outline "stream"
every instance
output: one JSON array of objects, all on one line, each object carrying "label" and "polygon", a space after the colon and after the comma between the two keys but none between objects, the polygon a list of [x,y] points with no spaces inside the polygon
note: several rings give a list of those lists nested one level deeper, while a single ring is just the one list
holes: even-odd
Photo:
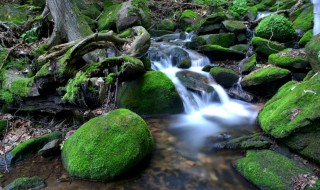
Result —
[{"label": "stream", "polygon": [[[87,189],[199,189],[217,189],[232,190],[257,189],[236,172],[233,167],[234,162],[243,156],[243,152],[231,150],[215,150],[214,144],[230,138],[252,133],[256,130],[255,121],[258,111],[257,106],[238,100],[230,98],[222,87],[214,82],[209,73],[202,71],[203,66],[214,64],[205,56],[194,51],[183,48],[184,43],[191,41],[192,33],[180,39],[178,34],[167,36],[168,42],[157,42],[153,40],[148,54],[152,64],[152,69],[165,73],[173,82],[183,101],[185,113],[176,115],[146,118],[155,140],[156,147],[151,159],[148,163],[144,163],[132,173],[119,180],[110,182],[92,182],[75,179],[71,179],[63,168],[60,157],[48,158],[34,157],[17,166],[2,178],[2,185],[6,185],[18,177],[29,177],[37,175],[45,179],[48,189],[62,190]],[[176,75],[180,72],[186,72],[205,80],[205,85],[213,89],[209,92],[198,90],[191,90],[182,83]],[[192,66],[188,69],[180,69],[175,66],[174,59],[180,57],[175,57],[174,53],[177,48],[186,52],[191,60]],[[238,84],[234,86],[239,88]]]}]

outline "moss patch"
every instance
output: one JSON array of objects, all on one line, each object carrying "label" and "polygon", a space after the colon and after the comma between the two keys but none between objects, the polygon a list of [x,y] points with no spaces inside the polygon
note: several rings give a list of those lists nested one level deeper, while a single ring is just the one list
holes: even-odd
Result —
[{"label": "moss patch", "polygon": [[219,67],[215,67],[209,70],[211,75],[217,83],[227,88],[232,87],[232,85],[236,83],[238,81],[239,77],[237,73],[231,69],[223,68]]},{"label": "moss patch", "polygon": [[313,6],[311,5],[307,7],[306,7],[293,22],[293,25],[294,29],[300,29],[305,32],[312,28],[313,26],[313,21],[314,17],[313,12]]},{"label": "moss patch", "polygon": [[262,189],[291,189],[291,182],[293,177],[303,174],[311,174],[312,170],[304,166],[300,166],[292,160],[282,155],[276,153],[270,150],[265,150],[261,151],[248,151],[246,157],[239,160],[236,164],[236,169],[247,179]]},{"label": "moss patch", "polygon": [[87,122],[64,142],[62,152],[62,159],[65,167],[70,174],[70,175],[84,179],[97,180],[101,181],[110,180],[118,177],[133,168],[147,156],[152,152],[153,146],[153,138],[144,120],[136,114],[126,109],[119,109],[110,112],[106,115],[94,118]]},{"label": "moss patch", "polygon": [[242,23],[244,22],[232,20],[227,20],[222,22],[226,29],[230,32],[232,32],[236,34],[244,32],[245,34],[246,30],[246,26]]},{"label": "moss patch", "polygon": [[206,43],[209,45],[219,45],[227,48],[235,44],[235,40],[236,40],[234,33],[223,33],[219,34],[213,34],[201,36],[199,36],[206,40]]},{"label": "moss patch", "polygon": [[279,43],[271,41],[269,41],[265,39],[259,37],[256,37],[252,38],[252,45],[254,46],[254,50],[260,55],[267,57],[271,54],[277,53],[282,50],[286,49],[287,48],[283,45]]},{"label": "moss patch", "polygon": [[106,7],[103,14],[102,15],[99,19],[98,22],[98,28],[100,31],[103,30],[115,30],[116,25],[116,21],[117,13],[121,7],[122,5],[122,3],[121,3]]},{"label": "moss patch", "polygon": [[164,74],[160,72],[150,71],[145,74],[137,79],[133,81],[128,81],[121,87],[117,96],[117,103],[118,107],[127,108],[140,114],[154,115],[155,114],[170,114],[179,113],[183,112],[183,106],[182,101],[179,96],[172,81]]},{"label": "moss patch", "polygon": [[299,41],[299,46],[302,47],[303,47],[312,39],[313,35],[313,29],[309,30],[302,36],[302,37]]},{"label": "moss patch", "polygon": [[262,149],[270,147],[272,143],[272,141],[268,138],[259,133],[254,133],[256,134],[242,136],[237,138],[231,139],[224,142],[218,144],[219,148],[226,149]]},{"label": "moss patch", "polygon": [[305,50],[307,54],[308,59],[311,65],[313,71],[316,72],[320,71],[320,34],[319,34],[315,36],[314,36],[306,46]]},{"label": "moss patch", "polygon": [[246,62],[243,63],[242,72],[243,73],[249,73],[255,69],[256,67],[257,62],[256,60],[256,56],[255,54],[253,55],[244,61]]},{"label": "moss patch", "polygon": [[45,187],[46,186],[44,182],[41,177],[35,176],[34,177],[27,178],[29,177],[18,178],[16,179],[5,187],[4,186],[4,190],[14,190],[31,189],[41,189]]},{"label": "moss patch", "polygon": [[307,66],[309,66],[309,62],[308,61],[305,52],[301,50],[288,49],[276,54],[271,54],[268,59],[268,63],[283,68],[290,69],[288,70],[306,69]]}]

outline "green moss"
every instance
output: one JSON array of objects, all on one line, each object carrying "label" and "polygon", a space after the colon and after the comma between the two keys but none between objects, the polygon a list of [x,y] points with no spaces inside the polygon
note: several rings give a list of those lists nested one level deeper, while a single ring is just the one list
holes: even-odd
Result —
[{"label": "green moss", "polygon": [[300,29],[305,32],[309,30],[310,29],[312,29],[313,25],[313,21],[314,17],[313,12],[313,6],[311,5],[307,7],[306,7],[293,22],[293,25],[294,29]]},{"label": "green moss", "polygon": [[239,77],[237,73],[231,69],[223,68],[219,67],[215,67],[210,69],[210,73],[211,75],[217,83],[227,88],[232,87],[232,85],[236,83],[238,81]]},{"label": "green moss", "polygon": [[117,12],[118,12],[122,5],[122,3],[119,3],[105,8],[105,10],[101,17],[99,18],[98,23],[98,29],[101,30],[108,30],[106,29],[114,30],[116,26],[115,21],[117,16]]},{"label": "green moss", "polygon": [[247,59],[246,60],[243,65],[242,70],[243,73],[248,73],[252,71],[256,68],[257,61],[256,60],[256,56],[255,54],[253,55]]},{"label": "green moss", "polygon": [[318,122],[320,118],[319,113],[314,111],[319,109],[320,101],[319,88],[320,90],[320,75],[316,74],[310,79],[301,83],[288,83],[279,89],[279,90],[275,96],[265,104],[265,106],[259,114],[258,119],[262,129],[267,133],[277,138],[281,138],[289,136],[292,133],[298,131],[298,129],[308,129],[308,128],[316,130]]},{"label": "green moss", "polygon": [[245,44],[236,44],[238,45],[231,46],[230,49],[240,52],[243,52],[244,53],[248,51],[249,49],[249,45]]},{"label": "green moss", "polygon": [[183,69],[190,68],[192,64],[190,59],[184,59],[182,60],[177,63],[177,67],[180,68],[185,68]]},{"label": "green moss", "polygon": [[0,20],[2,21],[6,21],[11,22],[15,24],[20,25],[24,24],[24,22],[26,22],[28,18],[27,11],[28,13],[28,7],[21,6],[17,4],[9,3],[11,4],[3,4],[2,2],[2,6],[0,8]]},{"label": "green moss", "polygon": [[302,36],[302,37],[299,41],[299,46],[302,47],[303,47],[312,39],[313,35],[313,29],[309,30]]},{"label": "green moss", "polygon": [[143,63],[145,70],[147,71],[151,70],[151,62],[149,58],[145,56],[144,55],[141,59],[141,60]]},{"label": "green moss", "polygon": [[73,79],[69,79],[68,84],[66,86],[66,93],[61,100],[66,101],[73,103],[75,103],[76,98],[78,98],[80,90],[81,85],[84,83],[87,78],[87,75],[81,71],[76,74],[76,75]]},{"label": "green moss", "polygon": [[44,77],[50,74],[48,67],[48,65],[46,64],[42,66],[40,70],[36,73],[35,78],[36,78]]},{"label": "green moss", "polygon": [[41,55],[45,54],[48,50],[48,48],[47,44],[42,44],[40,45],[36,48],[30,53],[31,55],[37,58]]},{"label": "green moss", "polygon": [[237,34],[243,32],[245,33],[246,31],[246,26],[242,23],[244,22],[233,20],[226,20],[222,22],[226,29],[229,31]]},{"label": "green moss", "polygon": [[320,34],[317,35],[313,37],[306,45],[305,50],[307,54],[308,59],[311,65],[313,71],[316,72],[320,71]]},{"label": "green moss", "polygon": [[85,179],[104,181],[113,179],[123,174],[132,169],[147,156],[152,152],[153,146],[153,138],[147,125],[143,119],[136,114],[126,109],[119,109],[110,112],[106,115],[94,118],[87,122],[64,142],[62,150],[62,159],[65,167],[70,175],[80,178]]},{"label": "green moss", "polygon": [[120,38],[126,38],[131,36],[133,31],[131,30],[133,29],[129,28],[123,31],[118,35],[116,35]]},{"label": "green moss", "polygon": [[8,126],[9,128],[8,124],[8,120],[0,120],[0,134],[1,136],[4,135],[4,134],[6,130]]},{"label": "green moss", "polygon": [[228,48],[225,48],[219,45],[204,45],[206,46],[202,46],[200,49],[203,51],[221,51],[231,53],[237,53],[239,52]]},{"label": "green moss", "polygon": [[160,23],[155,27],[159,30],[163,30],[174,31],[175,27],[175,22],[174,24],[173,20],[169,19],[164,19],[160,21]]},{"label": "green moss", "polygon": [[0,100],[7,104],[9,104],[13,103],[15,99],[13,94],[7,90],[1,89],[0,92]]},{"label": "green moss", "polygon": [[116,76],[115,73],[111,73],[107,75],[109,76],[106,77],[106,84],[109,85],[114,83],[115,81]]},{"label": "green moss", "polygon": [[254,50],[259,54],[267,57],[271,54],[277,53],[282,50],[286,49],[287,48],[283,45],[279,43],[271,41],[269,41],[265,39],[259,37],[256,37],[252,38],[252,45],[254,46]]},{"label": "green moss", "polygon": [[201,36],[199,36],[205,39],[207,44],[212,45],[219,45],[227,48],[235,44],[235,39],[236,41],[235,34],[233,33],[222,33],[218,34],[213,34]]},{"label": "green moss", "polygon": [[300,69],[305,69],[309,64],[309,63],[305,54],[305,53],[300,50],[287,49],[277,54],[271,54],[268,59],[268,63],[270,64],[291,70]]},{"label": "green moss", "polygon": [[276,67],[267,67],[269,68],[265,68],[257,70],[251,73],[242,79],[241,84],[244,86],[253,86],[271,82],[278,79],[287,77],[291,73],[289,70],[283,69]]},{"label": "green moss", "polygon": [[31,178],[26,177],[18,178],[16,179],[5,187],[4,186],[4,190],[14,190],[31,189],[37,189],[44,188],[46,186],[44,182],[41,177],[35,176],[33,177],[29,177]]},{"label": "green moss", "polygon": [[281,15],[274,14],[265,18],[261,21],[260,22],[256,28],[255,31],[256,36],[268,39],[272,36],[271,40],[275,40],[281,42],[286,42],[295,38],[296,34],[295,31],[290,22],[287,18]]},{"label": "green moss", "polygon": [[194,19],[199,18],[199,15],[193,11],[191,10],[185,10],[180,17],[180,20],[185,19],[183,18],[190,19]]},{"label": "green moss", "polygon": [[246,157],[239,160],[236,164],[236,169],[247,179],[262,189],[268,189],[272,190],[283,189],[291,189],[291,182],[294,176],[297,176],[303,174],[311,174],[312,170],[304,166],[300,166],[294,161],[282,155],[276,153],[270,150],[264,150],[262,151],[248,151]]},{"label": "green moss", "polygon": [[137,79],[133,81],[127,82],[121,87],[117,96],[117,103],[118,107],[127,108],[141,114],[146,114],[150,115],[159,114],[181,113],[183,110],[183,105],[181,100],[176,90],[174,85],[170,79],[164,74],[160,72],[150,71],[145,74]]},{"label": "green moss", "polygon": [[10,158],[11,158],[10,163],[11,161],[11,164],[15,163],[24,159],[32,154],[34,154],[38,152],[44,145],[53,140],[62,138],[62,133],[57,131],[54,132],[50,133],[49,133],[39,137],[30,139],[22,143],[17,146],[7,154],[7,159]]},{"label": "green moss", "polygon": [[221,148],[234,149],[262,149],[270,147],[271,143],[272,144],[270,139],[266,137],[259,133],[254,133],[256,134],[242,136],[240,137],[228,140],[225,142],[219,143],[219,147]]},{"label": "green moss", "polygon": [[25,97],[29,94],[31,87],[31,86],[33,82],[33,78],[20,78],[20,79],[12,81],[12,82],[9,89],[8,90],[13,94],[16,96],[21,97]]}]

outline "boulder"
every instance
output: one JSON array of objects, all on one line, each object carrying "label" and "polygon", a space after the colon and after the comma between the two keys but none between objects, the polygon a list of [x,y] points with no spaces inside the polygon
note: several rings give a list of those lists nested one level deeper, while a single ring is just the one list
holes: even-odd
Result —
[{"label": "boulder", "polygon": [[166,52],[168,53],[166,54],[170,54],[171,59],[172,63],[174,66],[178,64],[180,61],[185,60],[189,60],[191,61],[189,56],[188,52],[187,52],[183,49],[179,47],[174,47],[172,48],[168,48]]},{"label": "boulder", "polygon": [[210,74],[214,79],[217,83],[226,88],[229,88],[233,86],[238,81],[239,77],[239,76],[236,72],[231,69],[223,68],[219,67],[215,67],[211,69],[210,70]]},{"label": "boulder", "polygon": [[307,54],[307,56],[313,71],[316,72],[320,71],[320,58],[319,54],[320,50],[320,34],[319,34],[315,36],[314,36],[306,46],[305,50]]},{"label": "boulder", "polygon": [[195,72],[189,71],[181,71],[176,74],[176,75],[180,82],[189,89],[198,92],[205,92],[209,93],[214,91],[213,87],[209,85],[209,84],[213,82],[207,77],[201,74]]},{"label": "boulder", "polygon": [[313,29],[309,30],[302,36],[302,37],[299,41],[298,43],[300,48],[301,46],[302,48],[305,47],[306,44],[312,39],[313,35]]},{"label": "boulder", "polygon": [[204,38],[200,37],[196,37],[192,39],[191,42],[186,42],[185,46],[187,47],[185,48],[196,50],[198,50],[199,47],[204,45],[206,44],[206,40]]},{"label": "boulder", "polygon": [[116,103],[117,107],[127,108],[131,110],[140,114],[154,115],[157,114],[173,114],[180,113],[184,110],[182,101],[179,95],[176,90],[174,85],[170,79],[166,75],[161,72],[150,71],[135,80],[125,82],[120,88],[117,95],[117,101]]},{"label": "boulder", "polygon": [[250,57],[245,59],[243,63],[242,68],[241,67],[242,74],[248,74],[253,71],[255,70],[257,62],[255,53],[254,55],[253,55]]},{"label": "boulder", "polygon": [[264,97],[268,97],[274,95],[276,92],[282,85],[291,80],[291,73],[289,70],[283,69],[276,67],[269,67],[265,68],[262,68],[250,73],[250,74],[246,76],[241,80],[241,84],[243,88],[243,89],[256,95]]},{"label": "boulder", "polygon": [[214,13],[208,16],[207,17],[204,22],[200,27],[198,31],[198,34],[202,35],[206,34],[210,34],[219,33],[220,29],[224,26],[221,23],[222,21],[227,19],[227,17],[225,13],[223,12],[217,12],[219,13]]},{"label": "boulder", "polygon": [[230,49],[238,51],[244,53],[248,52],[249,48],[249,45],[247,44],[236,44],[238,45],[231,46]]},{"label": "boulder", "polygon": [[205,45],[200,47],[199,46],[199,51],[206,55],[210,60],[215,61],[236,60],[241,60],[245,58],[245,54],[241,52],[227,48],[217,45]]},{"label": "boulder", "polygon": [[37,176],[33,176],[35,177],[29,177],[31,178],[26,177],[18,178],[16,179],[12,182],[6,186],[5,185],[4,190],[16,190],[33,189],[42,189],[46,187],[46,184],[45,184],[43,179]]},{"label": "boulder", "polygon": [[180,28],[187,31],[187,30],[191,30],[194,29],[194,26],[200,17],[199,16],[197,13],[191,10],[185,10],[181,15],[179,19],[179,24]]},{"label": "boulder", "polygon": [[164,19],[162,20],[161,20],[159,24],[156,25],[157,30],[163,30],[170,31],[174,31],[175,27],[175,24],[172,19]]},{"label": "boulder", "polygon": [[309,68],[310,66],[308,59],[307,61],[306,53],[302,50],[291,49],[287,49],[285,50],[280,52],[276,54],[271,54],[268,59],[268,63],[279,67],[287,69],[291,71],[306,71],[308,66]]},{"label": "boulder", "polygon": [[110,112],[105,115],[94,118],[90,120],[82,126],[68,138],[64,142],[62,150],[62,161],[66,169],[70,175],[78,178],[99,181],[111,180],[125,174],[136,166],[152,152],[154,144],[152,135],[146,123],[141,117],[127,109],[118,109]]},{"label": "boulder", "polygon": [[290,22],[287,18],[281,15],[274,14],[265,18],[261,21],[260,22],[256,28],[255,31],[256,36],[263,38],[268,39],[274,40],[280,42],[287,42],[295,38],[297,36],[296,35],[295,31]]},{"label": "boulder", "polygon": [[308,174],[312,174],[312,169],[304,165],[300,165],[295,161],[273,151],[269,150],[264,150],[260,151],[247,151],[246,157],[239,160],[235,163],[236,170],[240,172],[245,178],[257,186],[261,189],[268,189],[272,190],[283,189],[291,189],[293,181],[296,176]]},{"label": "boulder", "polygon": [[313,28],[313,22],[314,16],[313,11],[313,7],[314,6],[310,5],[303,9],[303,10],[293,22],[293,28],[298,30],[298,29],[303,31],[304,32],[308,31],[308,30]]},{"label": "boulder", "polygon": [[275,96],[266,103],[264,107],[260,112],[258,116],[258,120],[264,132],[276,138],[283,138],[291,136],[296,133],[300,131],[303,133],[312,131],[315,132],[318,130],[318,122],[320,118],[319,112],[314,111],[320,109],[320,94],[318,93],[320,86],[319,79],[320,81],[320,75],[316,73],[313,77],[300,83],[290,82],[281,87]]},{"label": "boulder", "polygon": [[245,25],[242,23],[244,22],[232,20],[226,20],[222,22],[224,26],[227,30],[227,31],[237,34],[242,33],[246,33],[246,29],[247,29]]},{"label": "boulder", "polygon": [[258,54],[263,57],[267,57],[272,54],[277,53],[287,48],[283,45],[277,42],[271,41],[259,37],[255,37],[253,38],[252,39],[252,44],[254,48],[254,51]]},{"label": "boulder", "polygon": [[235,44],[235,40],[236,41],[234,33],[222,33],[218,34],[211,34],[200,36],[201,37],[206,40],[206,44],[211,45],[219,45],[223,47],[227,48]]},{"label": "boulder", "polygon": [[178,68],[186,69],[191,67],[192,63],[190,59],[186,59],[179,61],[177,65]]}]

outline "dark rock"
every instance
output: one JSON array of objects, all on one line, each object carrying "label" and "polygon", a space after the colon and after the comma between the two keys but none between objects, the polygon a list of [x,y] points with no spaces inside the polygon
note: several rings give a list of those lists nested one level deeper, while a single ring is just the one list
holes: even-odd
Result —
[{"label": "dark rock", "polygon": [[241,33],[236,36],[238,44],[239,43],[246,43],[247,42],[247,38],[246,34],[242,33]]},{"label": "dark rock", "polygon": [[211,75],[217,83],[221,85],[226,88],[232,87],[238,81],[239,77],[239,76],[236,72],[231,69],[223,68],[219,67],[215,67],[209,70]]},{"label": "dark rock", "polygon": [[168,53],[170,53],[172,62],[173,65],[177,65],[180,61],[185,60],[190,60],[189,54],[183,49],[178,47],[176,47],[168,49]]},{"label": "dark rock", "polygon": [[206,45],[204,46],[199,47],[199,51],[206,55],[210,60],[215,61],[236,60],[241,60],[245,58],[245,54],[241,52],[226,48],[222,47],[218,45]]},{"label": "dark rock", "polygon": [[249,49],[249,45],[245,44],[236,44],[238,45],[231,46],[230,49],[244,53],[246,53]]},{"label": "dark rock", "polygon": [[232,20],[226,20],[222,22],[224,26],[227,30],[227,31],[232,32],[236,34],[242,33],[246,33],[246,29],[247,29],[245,25],[242,23],[244,22]]},{"label": "dark rock", "polygon": [[165,30],[151,30],[149,31],[151,36],[154,37],[159,37],[164,35],[173,34],[174,34],[174,32]]},{"label": "dark rock", "polygon": [[223,25],[220,23],[216,23],[218,24],[206,25],[202,25],[199,30],[198,33],[200,35],[213,34],[220,33],[218,32],[222,29]]},{"label": "dark rock", "polygon": [[46,184],[45,184],[43,179],[37,176],[33,176],[35,177],[26,178],[28,177],[18,178],[16,179],[5,187],[4,186],[4,190],[19,190],[36,189],[42,189],[46,187]]},{"label": "dark rock", "polygon": [[319,55],[320,49],[320,34],[314,36],[306,46],[305,50],[307,54],[308,59],[311,65],[313,71],[316,72],[320,71],[320,59]]},{"label": "dark rock", "polygon": [[191,67],[192,63],[190,59],[183,59],[185,60],[180,60],[182,61],[178,62],[177,67],[180,68],[186,69]]},{"label": "dark rock", "polygon": [[193,39],[192,38],[191,42],[187,42],[185,45],[188,49],[191,49],[196,50],[201,46],[206,44],[206,40],[201,37],[197,37]]},{"label": "dark rock", "polygon": [[198,73],[190,71],[181,71],[176,74],[176,75],[180,82],[189,89],[199,92],[212,92],[214,91],[213,87],[209,85],[210,83],[214,82],[207,77]]},{"label": "dark rock", "polygon": [[254,37],[253,39],[252,37],[252,44],[254,48],[254,51],[261,56],[266,57],[267,57],[272,54],[277,53],[282,50],[286,49],[286,47],[278,42],[270,41],[269,40],[258,37]]},{"label": "dark rock", "polygon": [[9,128],[8,124],[8,120],[0,120],[0,136],[4,135],[4,134],[6,130],[8,126]]},{"label": "dark rock", "polygon": [[206,40],[206,44],[211,45],[218,45],[227,48],[235,44],[235,37],[234,33],[221,33],[219,34],[211,34],[200,36],[201,37],[205,40]]},{"label": "dark rock", "polygon": [[250,57],[244,60],[243,61],[242,69],[240,70],[242,70],[242,74],[248,74],[254,70],[255,70],[257,62],[256,60],[256,56],[255,54]]},{"label": "dark rock", "polygon": [[229,96],[235,99],[244,100],[242,101],[248,102],[252,102],[257,98],[251,94],[241,89],[237,88],[230,88],[227,92]]},{"label": "dark rock", "polygon": [[159,24],[156,25],[157,30],[161,30],[174,31],[175,27],[175,22],[174,24],[173,20],[169,19],[165,19],[161,20]]},{"label": "dark rock", "polygon": [[61,155],[60,154],[60,143],[62,142],[61,139],[55,139],[51,141],[46,144],[43,148],[38,151],[38,154],[44,157],[55,156]]},{"label": "dark rock", "polygon": [[209,70],[215,66],[209,65],[205,65],[202,69],[202,71],[209,72],[211,71]]}]

